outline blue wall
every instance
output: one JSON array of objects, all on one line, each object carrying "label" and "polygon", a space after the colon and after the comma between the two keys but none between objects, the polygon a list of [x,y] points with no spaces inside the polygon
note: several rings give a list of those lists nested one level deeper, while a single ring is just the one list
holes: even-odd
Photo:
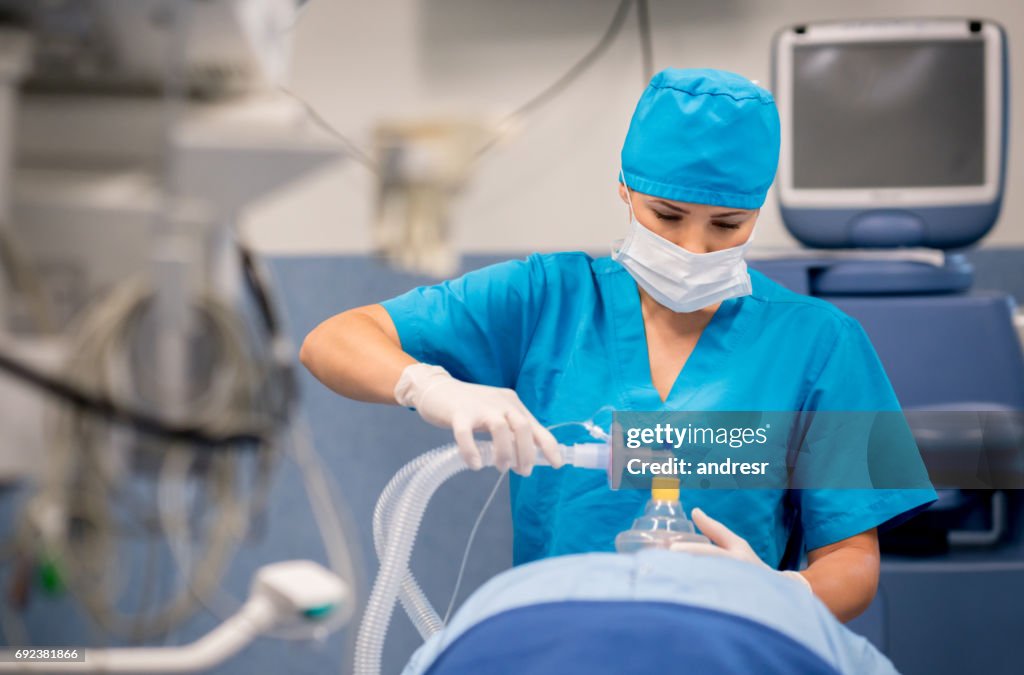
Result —
[{"label": "blue wall", "polygon": [[[302,396],[317,447],[348,504],[357,527],[369,581],[376,568],[370,536],[370,516],[378,494],[398,467],[417,455],[449,440],[449,433],[423,424],[414,413],[393,407],[357,403],[337,397],[302,372]],[[272,268],[296,344],[319,321],[343,309],[382,300],[428,280],[400,275],[365,257],[304,257],[274,259]],[[427,513],[412,565],[428,595],[442,612],[450,595],[467,534],[498,474],[489,469],[480,474],[463,473],[445,487]],[[253,571],[263,563],[286,558],[310,557],[325,560],[298,472],[292,464],[283,461],[276,472],[264,535],[244,547],[232,566],[226,586],[236,596],[244,595]],[[339,672],[342,662],[348,670],[352,654],[343,634],[316,645],[293,645],[264,638],[217,671],[230,674]],[[471,555],[461,598],[510,564],[511,535],[505,485],[487,515]],[[68,599],[51,599],[37,593],[26,618],[31,635],[37,644],[99,644],[100,639]],[[1008,290],[1024,302],[1024,249],[994,249],[974,252],[971,256],[977,267],[977,288]],[[393,623],[384,672],[397,672],[420,639],[400,610]],[[198,616],[171,636],[170,642],[184,642],[195,638],[216,623],[211,616]],[[473,256],[466,260],[467,270],[508,256]],[[3,522],[10,523],[13,499],[1,501]]]}]

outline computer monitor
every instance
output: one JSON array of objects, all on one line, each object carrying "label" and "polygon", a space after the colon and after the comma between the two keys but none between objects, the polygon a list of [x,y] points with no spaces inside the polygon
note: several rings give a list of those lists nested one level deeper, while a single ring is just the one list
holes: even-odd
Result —
[{"label": "computer monitor", "polygon": [[995,223],[1000,209],[1005,169],[1007,111],[1006,42],[1003,28],[990,21],[959,19],[897,19],[805,24],[787,27],[776,34],[774,42],[774,87],[783,130],[777,189],[784,222],[793,235],[807,246],[829,248],[921,246],[953,250],[983,238]]}]

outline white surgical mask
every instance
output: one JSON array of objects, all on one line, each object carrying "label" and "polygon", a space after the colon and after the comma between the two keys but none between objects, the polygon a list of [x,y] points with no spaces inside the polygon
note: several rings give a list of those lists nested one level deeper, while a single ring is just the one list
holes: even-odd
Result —
[{"label": "white surgical mask", "polygon": [[630,201],[631,223],[627,238],[613,243],[612,258],[621,264],[641,287],[658,303],[676,312],[693,312],[731,298],[750,295],[752,287],[744,256],[753,238],[741,245],[718,251],[700,254],[693,253],[659,236],[641,224],[636,218]]}]

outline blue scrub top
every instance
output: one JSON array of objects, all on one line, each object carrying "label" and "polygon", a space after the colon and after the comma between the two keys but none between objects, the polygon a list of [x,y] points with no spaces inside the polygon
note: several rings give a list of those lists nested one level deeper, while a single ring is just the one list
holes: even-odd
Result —
[{"label": "blue scrub top", "polygon": [[[403,350],[420,361],[442,366],[460,380],[513,389],[543,426],[590,419],[606,410],[665,411],[872,411],[899,410],[899,404],[878,357],[860,325],[828,302],[791,292],[752,269],[752,295],[724,301],[708,323],[664,403],[652,383],[638,287],[627,271],[612,259],[572,252],[535,255],[486,267],[437,285],[421,287],[382,303],[395,323]],[[895,524],[935,500],[934,490],[811,490],[721,489],[683,492],[681,499],[688,510],[698,506],[745,538],[764,561],[778,567],[793,527],[801,527],[805,550],[813,550],[879,526]],[[511,502],[514,536],[513,564],[571,553],[613,551],[615,534],[629,528],[650,494],[639,490],[610,490],[605,473],[567,466],[559,470],[538,466],[530,477],[511,476]],[[563,443],[589,440],[584,431],[565,426],[556,434]]]}]

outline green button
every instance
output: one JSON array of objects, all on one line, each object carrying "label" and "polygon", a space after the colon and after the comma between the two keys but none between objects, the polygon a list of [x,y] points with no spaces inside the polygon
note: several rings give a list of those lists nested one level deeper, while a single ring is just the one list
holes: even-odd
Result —
[{"label": "green button", "polygon": [[304,611],[303,614],[306,618],[317,620],[321,619],[332,612],[336,606],[332,603],[310,608]]},{"label": "green button", "polygon": [[47,560],[40,563],[38,570],[39,580],[41,585],[45,592],[51,595],[56,595],[62,593],[65,589],[65,585],[59,567],[55,561]]}]

